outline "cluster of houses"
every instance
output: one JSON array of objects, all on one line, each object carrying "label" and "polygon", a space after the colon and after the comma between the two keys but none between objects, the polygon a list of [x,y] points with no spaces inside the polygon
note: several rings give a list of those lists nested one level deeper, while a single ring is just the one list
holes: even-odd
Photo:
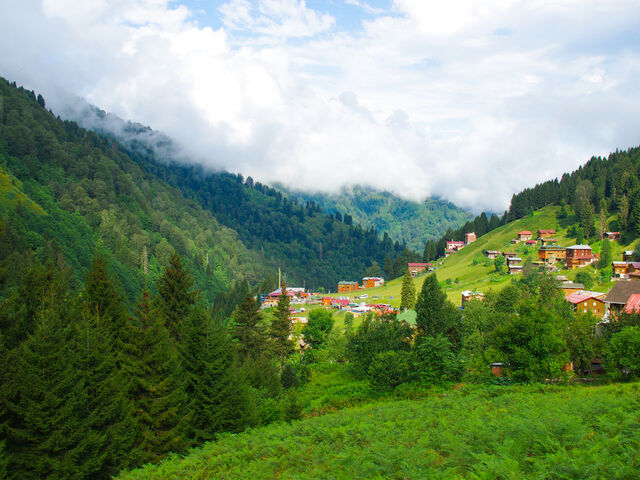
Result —
[{"label": "cluster of houses", "polygon": [[364,277],[361,284],[356,281],[342,281],[338,282],[337,293],[347,293],[364,289],[380,286],[384,284],[384,277]]},{"label": "cluster of houses", "polygon": [[465,246],[476,241],[477,237],[474,232],[465,233],[465,241],[457,241],[451,240],[446,242],[445,257],[447,257],[451,254],[459,250]]},{"label": "cluster of houses", "polygon": [[490,259],[494,259],[502,255],[505,259],[509,275],[510,274],[522,273],[522,258],[517,256],[519,255],[515,252],[510,252],[506,251],[502,252],[495,250],[489,250],[484,252],[484,255]]}]

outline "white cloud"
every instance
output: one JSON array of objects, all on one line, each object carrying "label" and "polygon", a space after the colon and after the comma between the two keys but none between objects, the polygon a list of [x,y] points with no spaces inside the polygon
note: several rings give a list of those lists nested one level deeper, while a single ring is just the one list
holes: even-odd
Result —
[{"label": "white cloud", "polygon": [[336,190],[346,184],[365,183],[416,199],[435,194],[477,211],[481,209],[503,210],[514,192],[576,167],[593,155],[637,144],[640,135],[639,36],[636,31],[640,13],[637,1],[466,1],[456,3],[396,0],[391,11],[362,22],[362,29],[352,32],[337,29],[339,12],[318,12],[299,0],[231,0],[220,7],[221,27],[216,29],[196,23],[187,8],[166,0],[108,1],[8,1],[0,20],[0,74],[42,92],[54,108],[65,103],[60,91],[79,95],[103,109],[156,128],[177,139],[198,161],[266,181],[280,181],[302,188]]}]

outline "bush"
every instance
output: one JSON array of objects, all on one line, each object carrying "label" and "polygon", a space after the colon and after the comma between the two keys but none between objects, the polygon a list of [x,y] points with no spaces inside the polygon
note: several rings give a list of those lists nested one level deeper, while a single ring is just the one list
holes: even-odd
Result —
[{"label": "bush", "polygon": [[368,377],[373,386],[383,389],[389,389],[397,386],[410,380],[412,375],[412,356],[410,352],[396,351],[389,351],[377,354],[373,359],[367,371]]},{"label": "bush", "polygon": [[460,371],[460,366],[455,355],[452,350],[452,344],[444,335],[437,335],[435,338],[431,336],[421,337],[418,341],[415,350],[415,373],[423,384],[439,384],[453,379],[459,375]]},{"label": "bush", "polygon": [[285,389],[289,389],[294,387],[298,387],[299,383],[299,380],[294,367],[290,364],[286,364],[283,369],[281,376],[281,381],[282,385]]},{"label": "bush", "polygon": [[616,368],[621,375],[634,377],[640,375],[640,327],[634,326],[627,326],[611,337],[607,351],[607,364]]}]

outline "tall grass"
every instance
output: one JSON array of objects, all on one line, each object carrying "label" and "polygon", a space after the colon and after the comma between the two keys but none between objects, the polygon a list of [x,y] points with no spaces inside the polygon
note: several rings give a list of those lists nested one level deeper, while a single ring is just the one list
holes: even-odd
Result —
[{"label": "tall grass", "polygon": [[121,475],[121,480],[220,479],[383,479],[637,479],[640,471],[640,384],[595,386],[468,386],[413,401],[380,402],[286,424],[277,424],[236,435],[228,434],[183,458],[174,457],[158,466],[151,466]]}]

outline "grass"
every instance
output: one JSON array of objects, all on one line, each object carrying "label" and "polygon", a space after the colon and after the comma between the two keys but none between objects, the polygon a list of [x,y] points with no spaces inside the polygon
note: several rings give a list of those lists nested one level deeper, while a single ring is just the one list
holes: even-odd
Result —
[{"label": "grass", "polygon": [[[501,275],[496,274],[493,264],[486,266],[480,261],[484,258],[483,250],[515,251],[525,262],[527,258],[537,262],[537,251],[540,244],[528,247],[522,243],[514,245],[510,243],[519,231],[529,230],[535,233],[539,229],[556,229],[558,234],[554,236],[558,241],[558,245],[567,246],[575,244],[575,237],[567,236],[567,228],[572,220],[559,220],[557,216],[560,207],[548,206],[537,211],[533,215],[514,221],[478,238],[478,240],[437,263],[437,278],[443,285],[449,299],[456,305],[460,305],[462,290],[477,290],[484,293],[490,290],[499,291],[510,283],[512,276],[507,274]],[[369,296],[367,301],[377,301],[398,307],[400,303],[402,277],[386,282],[383,286],[342,295],[354,298],[365,293]],[[636,239],[630,238],[617,242],[612,242],[613,260],[621,260],[623,251],[631,249]],[[561,270],[557,274],[566,275],[572,280],[580,270],[586,270],[595,275],[594,265],[571,271]],[[613,282],[597,283],[592,289],[607,293]],[[426,276],[423,275],[414,280],[418,293]],[[594,252],[600,252],[601,241],[592,244]],[[376,295],[379,299],[372,299]]]},{"label": "grass", "polygon": [[507,387],[462,385],[457,389],[416,400],[388,401],[347,409],[331,414],[249,430],[241,434],[223,434],[219,440],[192,451],[186,458],[173,457],[161,464],[122,474],[120,480],[227,479],[425,479],[565,479],[636,478],[640,463],[640,384],[632,383],[604,386],[548,386],[540,385]]},{"label": "grass", "polygon": [[22,191],[22,183],[14,177],[6,173],[0,167],[0,205],[6,207],[14,208],[20,203],[24,208],[40,215],[46,215],[46,212],[41,207]]}]

